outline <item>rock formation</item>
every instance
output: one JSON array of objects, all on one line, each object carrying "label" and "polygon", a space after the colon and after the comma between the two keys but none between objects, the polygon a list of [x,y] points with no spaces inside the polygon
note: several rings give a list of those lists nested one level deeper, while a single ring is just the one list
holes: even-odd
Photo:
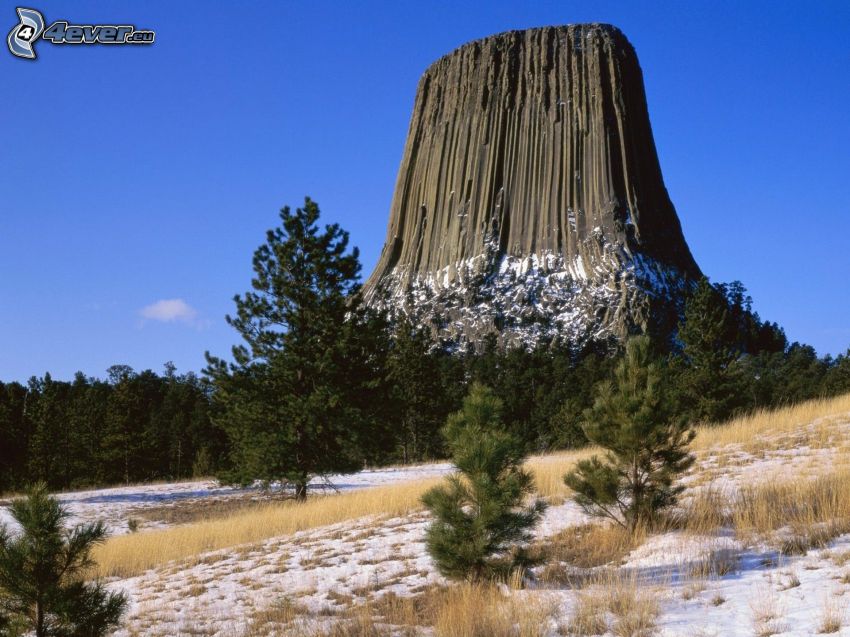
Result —
[{"label": "rock formation", "polygon": [[600,23],[507,32],[468,43],[432,64],[420,80],[392,203],[386,242],[380,260],[365,287],[369,302],[388,306],[430,326],[447,345],[465,347],[493,332],[504,346],[564,342],[576,347],[638,331],[672,331],[681,308],[682,295],[700,273],[683,236],[678,218],[664,186],[648,116],[642,74],[633,47],[617,28]]}]

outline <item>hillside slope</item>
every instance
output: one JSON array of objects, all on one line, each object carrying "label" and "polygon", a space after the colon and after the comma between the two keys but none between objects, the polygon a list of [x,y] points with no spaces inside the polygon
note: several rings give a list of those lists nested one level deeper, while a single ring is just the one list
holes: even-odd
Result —
[{"label": "hillside slope", "polygon": [[[558,477],[586,451],[533,458],[529,464],[551,506],[537,532],[537,548],[549,551],[548,563],[530,573],[524,589],[466,589],[448,585],[435,571],[422,543],[428,519],[417,503],[419,495],[449,467],[432,465],[411,469],[412,480],[319,497],[303,506],[279,503],[201,521],[111,539],[97,555],[106,574],[112,573],[111,586],[129,591],[133,606],[126,626],[118,635],[455,635],[445,626],[463,616],[490,626],[481,634],[508,635],[523,626],[522,635],[623,634],[628,626],[641,626],[644,635],[813,635],[826,628],[850,636],[845,613],[850,578],[850,395],[756,415],[700,431],[695,444],[699,462],[685,480],[690,487],[677,515],[667,526],[632,542],[585,516],[569,499]],[[279,533],[281,518],[301,531]],[[227,529],[240,531],[225,546]],[[253,539],[241,541],[248,527]],[[374,481],[374,475],[351,480]]]}]

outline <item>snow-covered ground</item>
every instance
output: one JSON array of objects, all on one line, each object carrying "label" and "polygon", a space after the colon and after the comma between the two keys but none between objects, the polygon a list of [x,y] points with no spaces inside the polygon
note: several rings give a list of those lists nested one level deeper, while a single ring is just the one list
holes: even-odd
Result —
[{"label": "snow-covered ground", "polygon": [[[403,518],[369,517],[210,553],[186,563],[171,563],[132,578],[112,581],[109,586],[128,592],[132,606],[120,637],[190,635],[244,636],[255,619],[286,601],[296,605],[305,621],[327,626],[336,610],[387,594],[414,595],[430,585],[446,583],[437,573],[423,545],[428,516],[423,511]],[[818,634],[827,615],[843,618],[834,634],[850,637],[850,535],[840,536],[825,547],[800,556],[783,556],[767,545],[741,542],[732,532],[709,536],[676,531],[654,535],[624,558],[617,572],[636,579],[658,599],[660,610],[655,633],[661,637],[731,637],[774,634],[789,637]],[[793,476],[812,476],[848,462],[846,446],[803,446],[799,444],[753,452],[734,446],[703,453],[688,480],[695,489],[710,488],[730,493],[745,485]],[[207,481],[62,494],[77,519],[106,518],[115,529],[123,532],[128,515],[139,508],[202,498],[257,497],[256,491],[223,488]],[[548,626],[551,636],[569,634],[566,628],[581,591],[537,580],[523,591],[506,591],[505,595],[547,600],[555,610]],[[370,471],[333,479],[338,489],[355,489],[441,476],[452,470],[448,463]],[[541,540],[589,519],[574,503],[568,501],[549,507],[536,535]],[[718,553],[735,565],[725,573],[695,578],[694,565]],[[850,440],[850,417],[833,420],[837,437],[844,441]]]},{"label": "snow-covered ground", "polygon": [[[221,485],[212,479],[119,487],[61,493],[57,495],[71,514],[69,525],[102,519],[112,534],[121,534],[129,532],[128,521],[144,513],[145,509],[158,509],[214,500],[255,499],[268,497],[258,488],[241,488]],[[325,479],[314,479],[310,484],[311,489],[322,492],[345,491],[442,476],[451,470],[450,463],[431,463],[422,465],[365,470],[354,474],[329,476]],[[167,520],[145,519],[140,521],[139,529],[162,528],[170,525]],[[8,509],[8,500],[0,500],[0,522],[15,526]]]}]

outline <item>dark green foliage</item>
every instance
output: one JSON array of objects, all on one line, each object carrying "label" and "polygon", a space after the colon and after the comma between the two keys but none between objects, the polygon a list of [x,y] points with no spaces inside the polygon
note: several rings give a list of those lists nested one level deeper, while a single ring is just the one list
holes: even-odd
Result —
[{"label": "dark green foliage", "polygon": [[838,356],[829,367],[824,378],[823,387],[822,392],[827,395],[835,395],[843,393],[850,392],[850,348],[846,353]]},{"label": "dark green foliage", "polygon": [[536,452],[565,447],[578,447],[587,443],[576,419],[592,402],[594,385],[609,375],[613,367],[611,353],[588,351],[578,355],[565,348],[539,348],[531,351],[515,348],[502,353],[492,339],[483,346],[482,351],[468,355],[465,360],[470,379],[491,387],[504,402],[504,420],[509,430],[523,442],[527,450]]},{"label": "dark green foliage", "polygon": [[94,564],[91,558],[91,549],[106,538],[106,530],[101,522],[80,525],[70,531],[63,528],[68,515],[57,499],[48,494],[46,485],[42,483],[30,489],[27,498],[14,500],[10,508],[12,515],[21,527],[21,533],[13,535],[4,527],[0,527],[0,616],[9,624],[24,626],[38,637],[98,637],[117,625],[127,605],[126,595],[108,591],[99,583],[85,582],[84,575]]},{"label": "dark green foliage", "polygon": [[735,327],[735,321],[726,298],[723,293],[703,278],[686,305],[683,322],[679,328],[679,338],[682,343],[682,358],[679,372],[683,409],[693,421],[717,421],[730,413],[734,407],[732,403],[735,393],[733,389],[736,382],[733,365],[741,353]]},{"label": "dark green foliage", "polygon": [[767,381],[772,377],[790,379],[783,370],[787,341],[783,330],[774,323],[763,322],[751,308],[752,301],[741,282],[714,285],[703,277],[686,303],[683,321],[679,326],[680,353],[673,358],[674,380],[678,391],[679,411],[692,421],[718,422],[753,407],[775,405],[776,394],[768,381],[762,383],[762,371]]},{"label": "dark green foliage", "polygon": [[319,207],[307,197],[304,206],[293,213],[287,206],[280,212],[281,225],[267,232],[266,242],[254,253],[252,291],[235,297],[236,315],[226,317],[246,343],[233,348],[233,364],[208,355],[208,373],[216,385],[217,422],[229,433],[234,470],[231,478],[242,482],[283,480],[294,485],[299,498],[305,497],[310,476],[353,471],[362,465],[366,455],[362,449],[374,412],[384,362],[381,342],[389,341],[380,320],[362,307],[358,286],[360,267],[357,248],[348,252],[348,234],[335,224],[318,229]]},{"label": "dark green foliage", "polygon": [[550,394],[553,399],[561,400],[560,409],[548,419],[550,443],[540,446],[541,450],[555,448],[577,448],[586,445],[587,439],[582,427],[584,411],[593,405],[595,389],[600,381],[611,377],[617,358],[611,355],[592,352],[585,355],[578,363],[571,366],[555,377],[557,385],[550,389],[545,386],[541,387],[541,392]]},{"label": "dark green foliage", "polygon": [[745,286],[739,281],[734,281],[730,283],[721,283],[713,286],[725,301],[728,313],[724,340],[735,352],[753,354],[765,352],[770,353],[783,352],[788,344],[784,332],[776,323],[762,322],[758,314],[752,310],[752,299],[747,293]]},{"label": "dark green foliage", "polygon": [[[506,429],[521,441],[526,452],[579,447],[587,442],[582,426],[585,410],[593,405],[596,384],[610,377],[622,353],[608,343],[580,353],[565,347],[501,351],[492,338],[475,351],[453,355],[435,346],[427,329],[401,319],[391,329],[383,315],[364,309],[352,281],[311,289],[330,269],[302,253],[301,282],[318,275],[300,288],[294,277],[278,290],[268,268],[283,262],[271,251],[257,263],[269,294],[256,289],[252,294],[272,298],[281,290],[291,295],[286,308],[259,308],[270,323],[256,336],[258,351],[282,345],[287,328],[275,322],[297,306],[307,308],[291,338],[298,341],[286,363],[274,356],[275,364],[224,366],[217,383],[218,401],[212,402],[213,385],[190,374],[178,375],[169,363],[161,375],[120,365],[111,367],[106,381],[77,374],[71,382],[57,381],[48,374],[25,383],[0,383],[0,492],[19,489],[41,479],[54,489],[225,474],[232,458],[238,460],[232,479],[277,478],[293,467],[294,440],[286,437],[296,429],[319,434],[320,418],[330,417],[331,428],[323,427],[315,450],[342,460],[347,467],[442,457],[446,452],[439,430],[447,415],[458,409],[470,384],[477,381],[491,387],[503,402],[502,417]],[[761,321],[741,283],[713,284],[701,281],[687,303],[678,340],[665,371],[676,414],[693,421],[722,421],[740,412],[850,392],[850,354],[819,358],[810,346],[788,342],[777,324]],[[319,379],[316,410],[302,400],[314,377]],[[286,415],[300,403],[308,413],[306,426]],[[270,395],[278,405],[264,412],[251,403]],[[319,355],[310,350],[310,340],[334,343]],[[261,323],[243,322],[237,315],[235,326],[250,332]],[[330,328],[347,312],[342,329]],[[318,356],[310,365],[298,366],[311,356]],[[229,434],[215,422],[230,423]],[[657,346],[670,347],[665,339],[656,339]],[[297,471],[289,476],[296,481],[305,473]],[[304,462],[313,464],[315,457],[307,453]],[[278,428],[276,418],[291,424]],[[313,316],[336,316],[330,321]],[[310,241],[323,239],[318,231]]]},{"label": "dark green foliage", "polygon": [[349,312],[345,320],[346,331],[339,334],[343,340],[341,347],[345,353],[341,360],[340,388],[352,415],[347,425],[342,424],[341,428],[345,433],[343,442],[350,440],[350,451],[355,457],[359,469],[365,464],[377,465],[386,463],[391,456],[395,440],[394,421],[391,416],[392,400],[390,394],[391,388],[387,379],[388,359],[392,346],[391,326],[384,312],[366,307],[358,295],[353,295],[349,300]]},{"label": "dark green foliage", "polygon": [[521,443],[505,430],[501,414],[502,404],[492,391],[480,384],[473,384],[461,410],[449,416],[444,432],[453,461],[459,472],[447,479],[447,485],[433,488],[422,499],[435,518],[426,534],[426,545],[440,572],[446,577],[471,581],[504,578],[515,568],[528,566],[531,562],[520,544],[531,540],[530,530],[537,523],[546,506],[539,499],[524,508],[525,501],[533,492],[533,477],[521,467],[524,457]]},{"label": "dark green foliage", "polygon": [[673,381],[676,388],[678,411],[692,421],[719,422],[739,413],[758,408],[769,408],[813,398],[850,391],[850,383],[842,379],[843,356],[834,360],[830,357],[819,358],[811,347],[794,342],[789,346],[783,330],[776,323],[762,322],[757,313],[752,311],[751,300],[740,282],[713,285],[703,278],[687,303],[679,334],[681,350],[672,357]]},{"label": "dark green foliage", "polygon": [[28,474],[29,460],[28,456],[29,440],[32,434],[27,415],[28,389],[18,383],[0,384],[0,493],[17,487]]},{"label": "dark green foliage", "polygon": [[779,374],[784,380],[782,391],[787,403],[798,402],[822,393],[822,387],[830,366],[830,360],[820,360],[811,346],[793,343],[789,348],[781,364]]},{"label": "dark green foliage", "polygon": [[67,416],[68,396],[69,387],[64,383],[54,383],[50,375],[46,374],[43,381],[32,379],[29,385],[30,392],[39,396],[39,400],[30,406],[29,417],[34,425],[30,441],[29,468],[31,475],[49,476],[54,475],[67,479],[68,471],[67,462],[68,442],[64,425]]},{"label": "dark green foliage", "polygon": [[395,435],[398,459],[405,463],[443,457],[443,444],[439,430],[453,407],[446,397],[441,376],[441,355],[434,351],[434,343],[428,330],[414,326],[406,317],[401,317],[395,326],[391,348],[387,360],[387,379],[390,387],[391,411],[387,416],[390,422],[396,423]]},{"label": "dark green foliage", "polygon": [[186,478],[192,476],[192,462],[201,448],[206,448],[210,466],[218,468],[225,453],[226,438],[211,422],[209,388],[193,374],[176,375],[173,366],[167,365],[165,377],[147,370],[137,374],[127,366],[110,367],[110,383],[76,374],[72,382],[56,381],[48,373],[42,378],[32,378],[25,387],[17,383],[0,384],[0,491],[19,489],[32,482],[44,481],[54,490],[120,482]]},{"label": "dark green foliage", "polygon": [[648,337],[633,337],[627,343],[625,357],[614,371],[614,380],[600,384],[594,406],[585,412],[584,431],[590,441],[606,450],[603,457],[596,456],[578,463],[577,468],[565,476],[565,482],[575,493],[575,500],[591,514],[609,517],[631,530],[654,521],[659,511],[674,504],[683,487],[674,485],[675,480],[690,467],[694,460],[687,449],[695,433],[681,419],[674,416],[671,403],[665,394],[662,369],[658,363],[654,362]]}]

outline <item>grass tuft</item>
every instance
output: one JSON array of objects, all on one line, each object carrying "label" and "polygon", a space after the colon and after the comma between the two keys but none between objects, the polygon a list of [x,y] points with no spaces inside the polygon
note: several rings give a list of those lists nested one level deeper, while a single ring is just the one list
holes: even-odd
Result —
[{"label": "grass tuft", "polygon": [[835,633],[840,631],[844,623],[844,610],[838,598],[836,596],[825,598],[818,627],[818,633],[825,634]]}]

